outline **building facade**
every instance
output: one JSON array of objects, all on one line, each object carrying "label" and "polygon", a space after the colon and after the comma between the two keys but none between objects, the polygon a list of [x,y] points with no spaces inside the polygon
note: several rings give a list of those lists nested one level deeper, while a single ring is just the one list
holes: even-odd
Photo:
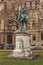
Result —
[{"label": "building facade", "polygon": [[0,0],[0,43],[4,44],[4,48],[6,49],[8,43],[13,43],[11,44],[15,45],[15,37],[14,33],[16,29],[17,31],[18,25],[17,18],[18,10],[19,6],[20,6],[24,5],[26,9],[27,17],[28,17],[27,26],[25,26],[27,30],[31,33],[30,38],[31,45],[32,44],[38,45],[43,44],[43,0],[22,0],[24,1],[20,0]]}]

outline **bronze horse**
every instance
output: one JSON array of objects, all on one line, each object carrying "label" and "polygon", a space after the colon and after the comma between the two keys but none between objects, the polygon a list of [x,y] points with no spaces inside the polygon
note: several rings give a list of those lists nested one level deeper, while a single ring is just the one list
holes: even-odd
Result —
[{"label": "bronze horse", "polygon": [[24,6],[20,6],[19,9],[18,20],[20,27],[22,26],[23,28],[25,22],[26,25],[27,21],[27,18],[26,11]]}]

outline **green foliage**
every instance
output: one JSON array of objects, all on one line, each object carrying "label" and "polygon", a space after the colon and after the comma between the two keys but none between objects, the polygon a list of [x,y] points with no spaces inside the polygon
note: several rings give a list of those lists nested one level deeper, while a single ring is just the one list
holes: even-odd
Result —
[{"label": "green foliage", "polygon": [[37,58],[33,60],[25,60],[15,59],[11,59],[5,58],[2,56],[6,56],[10,54],[11,50],[0,50],[0,65],[43,65],[43,50],[36,50],[32,52],[37,53],[40,55],[39,58]]}]

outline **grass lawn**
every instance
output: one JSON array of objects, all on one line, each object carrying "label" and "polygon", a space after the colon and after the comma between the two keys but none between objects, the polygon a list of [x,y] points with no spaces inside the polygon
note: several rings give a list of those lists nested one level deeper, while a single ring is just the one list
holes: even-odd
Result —
[{"label": "grass lawn", "polygon": [[37,53],[40,55],[39,58],[37,58],[33,60],[26,60],[14,59],[10,59],[2,57],[5,56],[9,55],[9,54],[11,50],[0,50],[0,65],[43,65],[43,50],[36,50],[32,52]]}]

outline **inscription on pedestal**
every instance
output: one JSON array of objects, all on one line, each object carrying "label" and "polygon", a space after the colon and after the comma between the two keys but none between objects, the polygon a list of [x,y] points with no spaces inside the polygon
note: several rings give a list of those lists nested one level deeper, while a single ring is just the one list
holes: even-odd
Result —
[{"label": "inscription on pedestal", "polygon": [[23,48],[28,48],[29,46],[29,36],[16,36],[16,47],[17,49],[21,48],[25,47]]}]

